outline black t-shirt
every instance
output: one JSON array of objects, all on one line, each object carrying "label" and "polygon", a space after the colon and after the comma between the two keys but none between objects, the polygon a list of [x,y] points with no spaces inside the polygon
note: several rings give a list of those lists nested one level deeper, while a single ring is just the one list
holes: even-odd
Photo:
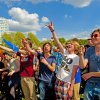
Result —
[{"label": "black t-shirt", "polygon": [[0,61],[0,69],[4,68],[4,63]]}]

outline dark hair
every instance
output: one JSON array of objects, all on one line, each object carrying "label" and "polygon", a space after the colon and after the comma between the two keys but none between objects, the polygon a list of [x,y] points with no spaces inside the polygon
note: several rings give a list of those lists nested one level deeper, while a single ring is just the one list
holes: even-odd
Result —
[{"label": "dark hair", "polygon": [[3,55],[9,55],[8,52],[4,52]]},{"label": "dark hair", "polygon": [[30,47],[32,48],[32,44],[31,39],[27,38],[26,39]]},{"label": "dark hair", "polygon": [[91,35],[95,34],[93,33],[95,32],[99,32],[100,35],[100,29],[97,29],[93,31]]},{"label": "dark hair", "polygon": [[46,44],[50,45],[50,54],[52,50],[52,46],[50,42],[47,42],[43,44],[43,50],[44,52],[44,48]]},{"label": "dark hair", "polygon": [[85,48],[89,48],[91,46],[87,44],[88,45],[84,45]]}]

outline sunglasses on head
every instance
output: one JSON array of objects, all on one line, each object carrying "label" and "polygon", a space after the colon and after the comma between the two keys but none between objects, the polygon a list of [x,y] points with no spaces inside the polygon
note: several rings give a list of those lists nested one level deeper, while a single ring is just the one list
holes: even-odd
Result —
[{"label": "sunglasses on head", "polygon": [[100,37],[100,34],[93,34],[92,33],[91,38],[95,37],[94,38]]}]

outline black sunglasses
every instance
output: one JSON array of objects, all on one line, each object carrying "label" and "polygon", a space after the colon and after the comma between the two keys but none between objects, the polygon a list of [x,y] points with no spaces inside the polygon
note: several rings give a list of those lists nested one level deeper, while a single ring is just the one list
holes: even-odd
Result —
[{"label": "black sunglasses", "polygon": [[100,37],[100,35],[98,34],[92,34],[91,37],[91,38],[95,37],[94,38]]}]

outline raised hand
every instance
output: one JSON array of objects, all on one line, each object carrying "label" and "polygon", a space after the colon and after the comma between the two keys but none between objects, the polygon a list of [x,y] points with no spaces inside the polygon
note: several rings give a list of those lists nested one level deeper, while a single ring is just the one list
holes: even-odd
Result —
[{"label": "raised hand", "polygon": [[27,43],[27,41],[24,37],[21,41],[23,44],[26,43]]},{"label": "raised hand", "polygon": [[84,55],[84,47],[82,46],[80,46],[79,51],[78,49],[79,55]]},{"label": "raised hand", "polygon": [[49,31],[53,32],[54,31],[54,27],[52,22],[51,21],[49,25],[46,26],[51,30]]}]

